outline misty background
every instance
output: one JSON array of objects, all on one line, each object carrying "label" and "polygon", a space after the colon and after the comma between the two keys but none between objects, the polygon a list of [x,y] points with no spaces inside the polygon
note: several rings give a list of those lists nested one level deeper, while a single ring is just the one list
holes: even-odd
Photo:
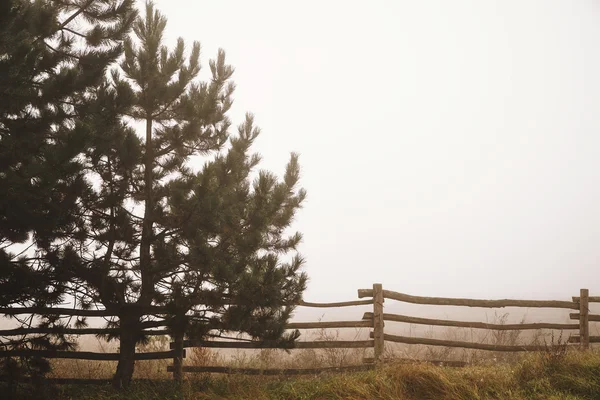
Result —
[{"label": "misty background", "polygon": [[172,44],[177,36],[201,42],[204,67],[222,46],[235,70],[237,87],[231,119],[238,125],[246,111],[254,112],[262,133],[254,148],[263,155],[263,167],[282,173],[290,151],[301,153],[302,183],[310,195],[294,226],[305,235],[301,249],[310,281],[305,300],[325,302],[356,299],[356,290],[380,281],[386,289],[417,295],[483,298],[568,299],[585,286],[592,295],[600,295],[600,137],[597,132],[600,125],[600,53],[600,3],[593,1],[373,1],[307,1],[300,3],[265,1],[234,1],[160,0],[155,3],[168,18],[168,42]]},{"label": "misty background", "polygon": [[[301,153],[302,183],[309,196],[293,227],[304,234],[301,250],[310,280],[303,299],[314,302],[356,300],[358,290],[380,281],[385,289],[416,295],[444,297],[546,299],[566,300],[588,287],[592,296],[600,296],[600,74],[600,5],[597,1],[545,0],[511,1],[456,0],[452,1],[305,1],[301,3],[257,1],[154,0],[167,19],[168,46],[178,38],[201,41],[205,79],[209,61],[221,46],[234,68],[237,87],[230,116],[236,127],[248,111],[254,113],[262,133],[252,148],[264,156],[261,166],[281,175],[292,151]],[[496,314],[511,313],[510,321],[569,322],[568,310],[511,309],[495,310],[410,305],[387,300],[386,311],[416,316],[493,322]],[[297,308],[294,320],[360,319],[370,306],[340,309]],[[396,329],[414,329],[403,324],[387,324]],[[592,312],[600,312],[600,305],[592,305]],[[600,333],[593,323],[590,334]]]}]

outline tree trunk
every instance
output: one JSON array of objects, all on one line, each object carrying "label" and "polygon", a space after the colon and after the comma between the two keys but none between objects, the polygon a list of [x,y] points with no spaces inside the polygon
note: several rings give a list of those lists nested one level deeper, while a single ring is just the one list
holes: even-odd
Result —
[{"label": "tree trunk", "polygon": [[145,203],[140,246],[140,254],[141,290],[139,304],[150,305],[152,301],[155,283],[153,277],[151,261],[151,248],[154,237],[153,226],[153,210],[155,206],[152,187],[153,183],[153,164],[154,160],[152,138],[152,117],[149,115],[146,120],[146,131],[144,181],[145,187],[144,191]]},{"label": "tree trunk", "polygon": [[137,341],[139,334],[140,325],[139,316],[135,315],[135,316],[128,315],[120,318],[121,325],[120,340],[120,355],[117,367],[116,372],[113,378],[113,386],[118,389],[127,388],[131,382],[135,365],[135,350]]}]

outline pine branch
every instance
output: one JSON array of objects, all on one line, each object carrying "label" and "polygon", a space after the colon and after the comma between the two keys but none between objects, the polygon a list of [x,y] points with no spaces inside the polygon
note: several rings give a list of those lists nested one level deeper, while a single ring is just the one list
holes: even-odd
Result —
[{"label": "pine branch", "polygon": [[79,60],[81,60],[81,58],[72,54],[67,53],[56,49],[49,44],[45,42],[44,41],[45,46],[56,53],[61,55]]},{"label": "pine branch", "polygon": [[83,38],[87,39],[87,36],[85,35],[70,29],[65,27],[63,27],[62,30],[64,30],[80,37]]},{"label": "pine branch", "polygon": [[[80,6],[81,7],[64,21],[61,23],[57,29],[57,31],[64,29],[67,25],[88,8],[96,0],[88,0],[84,5]],[[37,38],[36,41],[38,40]]]}]

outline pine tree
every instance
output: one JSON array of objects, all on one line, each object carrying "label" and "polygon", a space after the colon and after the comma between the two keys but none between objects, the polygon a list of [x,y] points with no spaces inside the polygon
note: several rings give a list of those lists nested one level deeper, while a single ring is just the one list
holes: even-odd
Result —
[{"label": "pine tree", "polygon": [[[77,121],[90,103],[89,93],[103,82],[106,70],[122,53],[122,43],[136,15],[132,0],[88,0],[52,1],[2,0],[0,4],[0,185],[3,189],[0,199],[0,306],[52,306],[65,300],[70,278],[64,267],[70,261],[63,258],[60,251],[61,243],[70,238],[80,211],[80,198],[87,190],[84,166],[80,159],[91,139],[83,134]],[[72,344],[63,337],[39,336],[22,341],[4,343],[4,347],[67,348]],[[61,321],[53,316],[42,316],[41,325],[62,325]],[[14,245],[26,246],[29,250],[19,255]]]},{"label": "pine tree", "polygon": [[[69,242],[62,248],[61,257],[79,261],[70,264],[73,286],[78,288],[78,303],[88,307],[95,303],[119,313],[120,358],[114,378],[115,387],[128,386],[133,373],[135,345],[144,339],[142,330],[153,324],[142,317],[149,306],[163,306],[170,310],[166,321],[172,331],[202,337],[232,330],[245,332],[255,338],[271,340],[294,340],[298,332],[285,336],[284,326],[305,287],[307,276],[299,271],[303,261],[296,250],[301,234],[285,234],[305,196],[304,190],[297,188],[299,177],[298,157],[293,154],[281,182],[271,172],[255,170],[261,158],[249,150],[259,133],[249,114],[236,135],[230,136],[227,113],[231,106],[234,86],[231,80],[233,68],[226,63],[223,50],[209,63],[211,78],[207,82],[199,80],[200,64],[200,45],[196,41],[187,51],[182,38],[171,51],[162,42],[167,20],[148,2],[144,17],[138,17],[132,27],[136,38],[126,41],[124,59],[108,81],[94,92],[94,102],[80,123],[94,139],[86,154],[86,165],[95,183],[82,198],[82,214]],[[129,123],[131,119],[145,123],[143,133],[137,134]],[[190,166],[192,160],[204,157],[205,163],[199,172]]]}]

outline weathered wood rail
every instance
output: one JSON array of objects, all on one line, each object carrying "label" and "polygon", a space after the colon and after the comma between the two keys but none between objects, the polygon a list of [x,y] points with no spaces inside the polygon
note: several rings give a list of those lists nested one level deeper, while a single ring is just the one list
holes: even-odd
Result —
[{"label": "weathered wood rail", "polygon": [[[489,300],[481,300],[458,298],[450,298],[430,297],[414,296],[388,290],[383,290],[383,298],[409,303],[427,305],[454,306],[481,307],[488,308],[520,307],[553,308],[579,309],[578,303],[567,301],[545,300],[515,300],[511,299]],[[358,297],[360,298],[373,296],[374,289],[358,289]]]},{"label": "weathered wood rail", "polygon": [[[588,303],[600,303],[600,296],[589,296],[588,299]],[[578,303],[580,302],[580,296],[572,296],[573,302]],[[584,288],[583,290],[585,290]]]},{"label": "weathered wood rail", "polygon": [[516,346],[500,345],[480,343],[434,339],[409,337],[385,334],[384,339],[391,342],[410,344],[415,344],[435,346],[453,347],[483,350],[491,351],[510,352],[533,351],[542,351],[546,349],[546,346],[526,345]]},{"label": "weathered wood rail", "polygon": [[[367,364],[365,365],[339,367],[308,368],[294,369],[266,369],[244,368],[235,368],[219,366],[183,366],[183,372],[206,373],[246,374],[249,375],[281,375],[285,376],[294,375],[314,375],[324,373],[332,373],[365,371],[373,368],[372,365]],[[168,372],[174,372],[174,368],[170,365],[167,369]]]},{"label": "weathered wood rail", "polygon": [[[586,316],[588,320],[589,321],[600,322],[600,315],[594,314],[587,314]],[[581,313],[569,313],[570,319],[576,320],[580,320]]]},{"label": "weathered wood rail", "polygon": [[[80,316],[95,317],[105,317],[118,316],[120,312],[118,308],[112,309],[83,309],[71,308],[49,307],[0,307],[0,314],[9,315],[31,314],[44,315]],[[138,309],[143,313],[147,315],[156,314],[166,314],[168,310],[164,307],[154,306],[144,307],[132,305],[128,305],[127,308],[134,308]]]},{"label": "weathered wood rail", "polygon": [[241,349],[285,349],[289,350],[298,349],[324,349],[347,348],[370,348],[374,346],[374,340],[356,341],[297,341],[289,345],[274,343],[255,341],[193,341],[185,340],[183,344],[185,348],[193,347],[216,348]]},{"label": "weathered wood rail", "polygon": [[[577,330],[580,328],[579,324],[540,323],[505,324],[497,324],[478,322],[457,321],[423,318],[384,313],[383,316],[384,321],[390,321],[424,325],[458,327],[493,330],[532,330],[545,329],[568,330]],[[362,318],[366,320],[373,320],[373,313],[367,311]]]},{"label": "weathered wood rail", "polygon": [[[0,351],[0,358],[9,357],[28,357],[35,356],[54,359],[73,359],[86,360],[109,361],[114,361],[119,360],[119,353],[105,353],[78,351],[65,351],[43,350],[32,350],[24,349],[22,350],[8,350]],[[161,352],[135,353],[135,360],[152,360],[171,359],[177,354],[173,351],[165,351]]]},{"label": "weathered wood rail", "polygon": [[299,305],[300,306],[320,308],[346,307],[350,306],[365,305],[371,305],[373,300],[359,300],[357,301],[336,302],[332,303],[318,303],[306,302],[302,301]]},{"label": "weathered wood rail", "polygon": [[[588,339],[588,343],[600,343],[600,336],[589,336]],[[569,340],[570,343],[581,343],[581,339],[579,335],[575,335],[570,337]]]},{"label": "weathered wood rail", "polygon": [[304,322],[290,323],[285,327],[288,329],[320,329],[343,328],[359,328],[372,327],[372,323],[370,321],[366,321],[342,321],[320,322]]}]

